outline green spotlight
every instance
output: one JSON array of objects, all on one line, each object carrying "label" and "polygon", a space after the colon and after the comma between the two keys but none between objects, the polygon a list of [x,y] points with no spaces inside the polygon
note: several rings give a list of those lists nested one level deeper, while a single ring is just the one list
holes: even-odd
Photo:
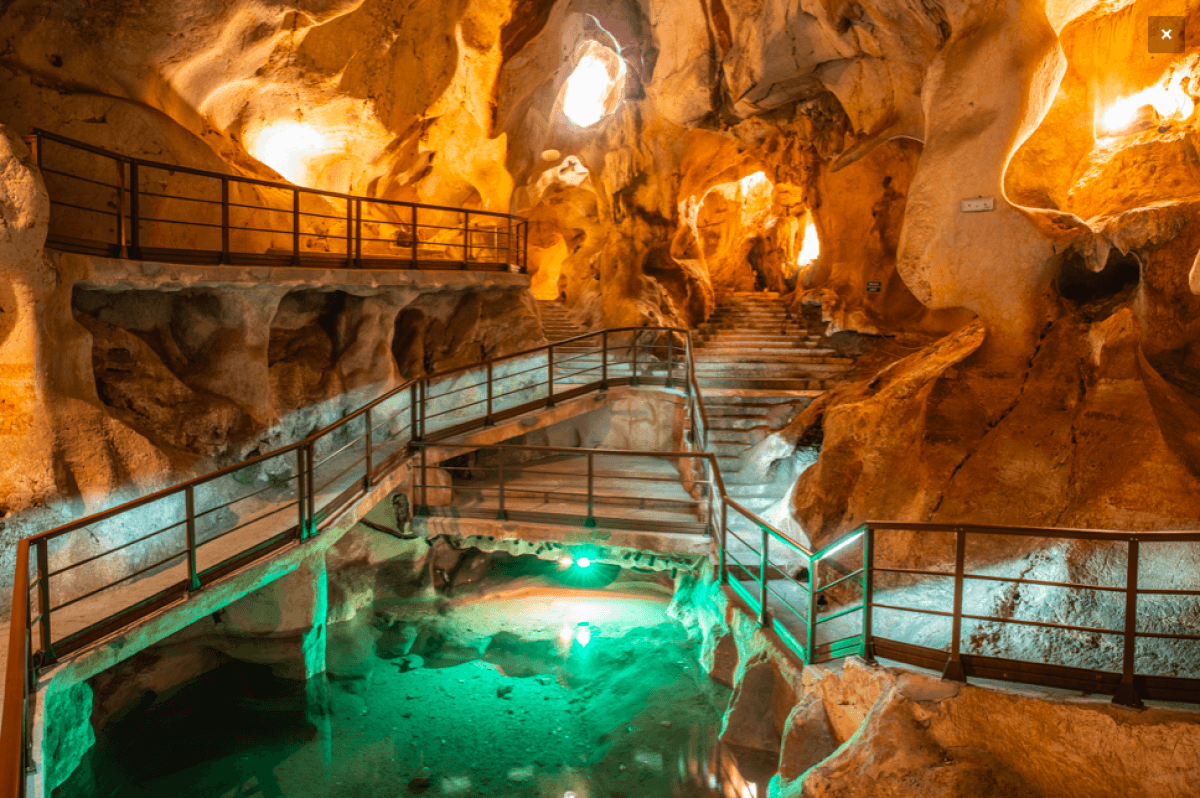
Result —
[{"label": "green spotlight", "polygon": [[591,560],[587,557],[581,557],[576,561],[577,565],[581,568],[588,568],[591,564]]}]

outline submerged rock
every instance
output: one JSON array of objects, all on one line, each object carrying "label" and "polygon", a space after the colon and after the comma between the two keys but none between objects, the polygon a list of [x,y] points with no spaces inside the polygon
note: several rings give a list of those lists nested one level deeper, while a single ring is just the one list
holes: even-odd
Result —
[{"label": "submerged rock", "polygon": [[410,654],[402,657],[394,664],[399,668],[401,672],[405,672],[415,670],[422,668],[424,664],[424,660],[421,656],[414,654]]}]

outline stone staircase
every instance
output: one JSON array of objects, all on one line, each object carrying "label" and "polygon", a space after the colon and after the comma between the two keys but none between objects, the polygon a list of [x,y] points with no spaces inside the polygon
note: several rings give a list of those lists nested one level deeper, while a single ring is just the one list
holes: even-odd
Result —
[{"label": "stone staircase", "polygon": [[698,332],[694,357],[699,383],[702,388],[764,389],[822,391],[837,383],[842,375],[853,367],[854,359],[839,356],[824,335],[824,325],[815,314],[805,314],[798,317],[790,314],[777,293],[739,293],[729,296]]},{"label": "stone staircase", "polygon": [[584,334],[588,331],[579,326],[571,319],[564,303],[559,300],[536,300],[541,317],[545,336],[548,341],[555,342],[575,337]]},{"label": "stone staircase", "polygon": [[733,293],[697,332],[694,356],[698,380],[704,396],[709,425],[708,448],[718,457],[730,494],[755,512],[781,499],[787,485],[764,482],[759,474],[741,474],[742,455],[770,435],[788,425],[817,395],[839,383],[854,366],[854,358],[839,356],[824,333],[825,325],[817,308],[805,309],[801,316],[791,315],[777,293]]},{"label": "stone staircase", "polygon": [[[787,426],[817,395],[839,383],[854,366],[854,358],[839,356],[824,333],[825,327],[818,308],[804,308],[800,315],[790,313],[777,293],[736,293],[724,298],[721,306],[693,336],[693,356],[708,420],[708,450],[717,455],[730,494],[753,510],[761,510],[782,497],[781,484],[763,480],[760,473],[741,473],[742,455],[770,435]],[[561,341],[587,332],[571,321],[564,304],[557,301],[538,301],[547,340]],[[572,366],[561,367],[560,374],[594,372],[600,352],[595,341],[583,341],[563,346],[581,352],[567,356]]]}]

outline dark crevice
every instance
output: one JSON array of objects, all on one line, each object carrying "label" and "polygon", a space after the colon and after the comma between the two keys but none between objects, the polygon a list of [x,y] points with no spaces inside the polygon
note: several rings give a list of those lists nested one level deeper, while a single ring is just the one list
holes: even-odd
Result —
[{"label": "dark crevice", "polygon": [[1088,270],[1082,256],[1075,254],[1068,255],[1062,262],[1057,279],[1058,292],[1068,307],[1085,321],[1089,323],[1105,319],[1133,296],[1140,279],[1140,261],[1134,252],[1126,255],[1114,249],[1110,253],[1104,268],[1099,273]]}]

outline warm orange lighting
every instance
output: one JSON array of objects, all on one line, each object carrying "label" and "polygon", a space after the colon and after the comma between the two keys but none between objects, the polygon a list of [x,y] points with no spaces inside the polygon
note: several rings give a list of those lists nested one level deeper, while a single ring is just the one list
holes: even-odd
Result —
[{"label": "warm orange lighting", "polygon": [[810,213],[804,232],[802,247],[797,256],[797,267],[802,269],[815,263],[820,254],[820,247],[817,229]]},{"label": "warm orange lighting", "polygon": [[1114,135],[1121,132],[1135,119],[1138,109],[1146,105],[1152,105],[1162,119],[1184,120],[1190,117],[1195,107],[1193,100],[1183,89],[1181,84],[1188,76],[1187,70],[1180,70],[1156,85],[1119,100],[1107,109],[1101,118],[1101,127],[1105,134]]},{"label": "warm orange lighting", "polygon": [[247,137],[247,146],[251,154],[293,183],[305,185],[309,182],[311,160],[330,149],[329,143],[321,132],[312,126],[299,122],[280,122],[260,129],[255,135]]}]

